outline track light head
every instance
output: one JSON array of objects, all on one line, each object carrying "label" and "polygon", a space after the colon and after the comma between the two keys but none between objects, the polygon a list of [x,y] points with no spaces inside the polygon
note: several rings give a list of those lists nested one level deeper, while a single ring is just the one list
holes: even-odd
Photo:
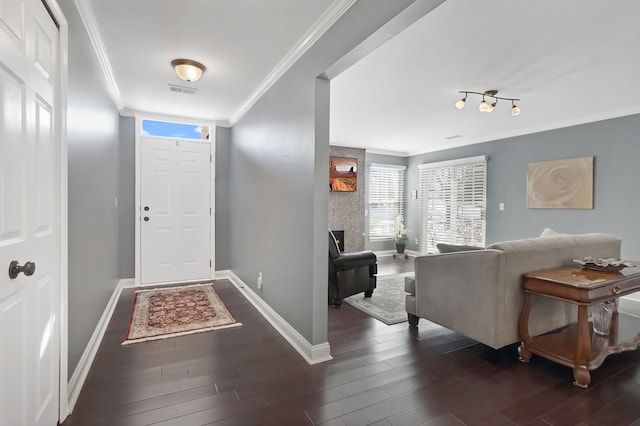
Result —
[{"label": "track light head", "polygon": [[479,106],[479,111],[483,112],[487,112],[489,107],[489,106],[485,100],[484,94],[483,96],[482,101]]},{"label": "track light head", "polygon": [[512,101],[512,111],[511,109],[512,116],[516,116],[520,115],[521,112],[519,107],[515,105],[514,101]]}]

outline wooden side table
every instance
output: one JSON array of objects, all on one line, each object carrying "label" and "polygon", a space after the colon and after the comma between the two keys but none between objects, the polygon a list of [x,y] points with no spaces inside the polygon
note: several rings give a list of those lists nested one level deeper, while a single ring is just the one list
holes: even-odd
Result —
[{"label": "wooden side table", "polygon": [[[609,336],[601,336],[593,332],[588,316],[588,308],[593,304],[606,301],[615,301],[617,307],[617,298],[640,290],[640,268],[627,268],[617,273],[588,270],[577,267],[563,267],[527,273],[524,280],[525,299],[519,320],[519,332],[522,342],[518,350],[521,362],[529,362],[532,353],[574,369],[574,385],[586,389],[591,381],[590,373],[601,365],[608,355],[636,349],[640,340],[640,318],[614,311]],[[528,328],[531,298],[534,294],[578,305],[577,322],[571,324],[560,332],[531,337]]]}]

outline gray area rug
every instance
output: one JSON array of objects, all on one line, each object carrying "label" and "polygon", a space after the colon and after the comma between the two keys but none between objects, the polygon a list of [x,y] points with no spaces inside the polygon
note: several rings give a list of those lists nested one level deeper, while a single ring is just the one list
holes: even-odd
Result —
[{"label": "gray area rug", "polygon": [[405,304],[404,277],[413,274],[413,272],[382,276],[378,276],[376,287],[371,298],[365,298],[363,292],[344,299],[346,303],[389,325],[407,321],[407,314],[405,308]]}]

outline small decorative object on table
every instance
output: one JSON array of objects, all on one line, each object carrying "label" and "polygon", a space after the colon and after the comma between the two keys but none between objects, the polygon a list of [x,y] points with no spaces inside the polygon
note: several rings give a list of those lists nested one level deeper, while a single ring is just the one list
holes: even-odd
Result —
[{"label": "small decorative object on table", "polygon": [[592,310],[592,319],[593,331],[597,334],[605,336],[609,334],[611,325],[612,316],[615,309],[615,302],[609,301],[605,301],[593,305]]},{"label": "small decorative object on table", "polygon": [[395,239],[397,253],[400,254],[404,253],[405,248],[408,237],[408,230],[404,226],[403,219],[403,215],[398,215],[395,220],[395,224],[394,241]]},{"label": "small decorative object on table", "polygon": [[613,258],[600,258],[586,257],[582,259],[573,259],[573,261],[583,266],[583,268],[593,270],[605,272],[618,272],[626,267],[635,267],[636,265],[625,260],[621,260]]}]

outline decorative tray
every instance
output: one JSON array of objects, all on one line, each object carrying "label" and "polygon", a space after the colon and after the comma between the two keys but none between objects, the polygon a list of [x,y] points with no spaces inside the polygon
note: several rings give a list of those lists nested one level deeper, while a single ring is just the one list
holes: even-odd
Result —
[{"label": "decorative tray", "polygon": [[600,258],[586,257],[582,259],[573,259],[573,261],[583,266],[583,268],[597,271],[608,272],[618,272],[626,267],[635,267],[636,265],[625,260],[621,260],[613,258]]}]

